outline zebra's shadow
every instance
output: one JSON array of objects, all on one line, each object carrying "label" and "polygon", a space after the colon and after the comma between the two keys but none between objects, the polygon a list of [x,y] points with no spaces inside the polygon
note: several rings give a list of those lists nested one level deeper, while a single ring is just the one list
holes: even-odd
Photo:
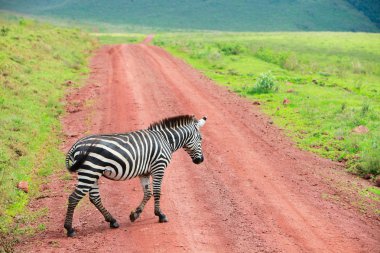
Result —
[{"label": "zebra's shadow", "polygon": [[84,236],[89,236],[94,234],[103,233],[106,231],[116,231],[114,232],[121,230],[123,231],[133,229],[133,227],[150,227],[156,225],[161,225],[158,221],[158,217],[153,216],[153,217],[140,218],[134,222],[130,222],[130,220],[126,217],[125,219],[121,218],[118,218],[117,220],[120,226],[119,228],[111,228],[109,227],[109,223],[104,221],[99,222],[99,224],[90,224],[90,223],[83,225],[79,225],[75,228],[77,233],[77,237]]},{"label": "zebra's shadow", "polygon": [[[99,235],[100,236],[106,232],[109,233],[115,230],[115,233],[120,233],[121,231],[125,232],[129,230],[133,230],[135,228],[147,227],[151,227],[157,225],[164,225],[158,222],[158,218],[154,216],[150,217],[141,218],[132,223],[126,217],[125,219],[119,218],[118,221],[121,227],[114,229],[109,227],[109,222],[101,221],[97,224],[86,223],[84,224],[78,224],[75,228],[76,232],[76,236],[74,237],[79,239],[84,237],[93,236]],[[43,237],[48,240],[55,240],[65,238],[67,238],[66,234],[66,230],[62,227],[59,231],[55,230],[46,231]]]}]

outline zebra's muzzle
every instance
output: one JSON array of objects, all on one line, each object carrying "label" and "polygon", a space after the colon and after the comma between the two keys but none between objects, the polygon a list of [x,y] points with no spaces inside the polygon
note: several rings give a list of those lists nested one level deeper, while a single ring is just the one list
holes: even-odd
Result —
[{"label": "zebra's muzzle", "polygon": [[202,156],[203,157],[198,157],[194,159],[193,158],[193,163],[198,164],[202,163],[204,161],[204,157]]}]

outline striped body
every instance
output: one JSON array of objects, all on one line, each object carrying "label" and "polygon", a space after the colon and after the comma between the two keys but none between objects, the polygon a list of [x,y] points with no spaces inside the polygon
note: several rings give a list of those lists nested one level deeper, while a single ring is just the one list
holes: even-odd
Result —
[{"label": "striped body", "polygon": [[160,211],[160,197],[161,185],[164,172],[171,159],[173,152],[180,148],[184,148],[196,164],[203,162],[203,156],[201,148],[201,136],[199,130],[201,126],[205,123],[206,117],[198,121],[192,116],[179,116],[177,117],[169,118],[153,124],[148,129],[122,134],[94,135],[83,138],[76,142],[69,151],[66,158],[66,166],[69,171],[78,173],[78,183],[75,190],[70,196],[65,222],[65,226],[69,236],[73,236],[72,219],[75,207],[82,198],[89,192],[91,202],[95,205],[112,227],[119,227],[116,221],[111,215],[103,206],[101,202],[97,181],[102,176],[112,180],[125,180],[139,177],[141,182],[144,193],[144,198],[136,210],[131,213],[130,218],[132,222],[137,219],[142,211],[146,203],[151,198],[150,176],[152,177],[153,189],[153,194],[155,202],[155,213],[159,218],[159,222],[166,222],[168,218]]},{"label": "striped body", "polygon": [[100,173],[107,178],[113,180],[124,180],[133,178],[137,176],[150,174],[156,167],[162,163],[168,165],[172,155],[169,144],[163,140],[163,136],[156,131],[142,130],[125,134],[89,136],[78,141],[69,152],[68,157],[72,162],[75,162],[75,158],[86,152],[89,146],[93,147],[86,160],[78,171],[79,173],[84,172],[96,175]]}]

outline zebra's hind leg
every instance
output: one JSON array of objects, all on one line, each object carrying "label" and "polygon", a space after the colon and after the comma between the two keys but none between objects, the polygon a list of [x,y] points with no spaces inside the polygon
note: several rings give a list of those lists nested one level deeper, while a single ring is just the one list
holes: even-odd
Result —
[{"label": "zebra's hind leg", "polygon": [[143,200],[142,201],[138,207],[137,206],[136,210],[131,212],[130,217],[131,222],[133,222],[139,217],[143,210],[146,204],[151,197],[152,194],[150,188],[150,181],[149,176],[140,176],[140,182],[142,186],[144,194]]},{"label": "zebra's hind leg", "polygon": [[73,193],[69,197],[68,209],[67,210],[64,226],[67,231],[67,237],[71,237],[75,236],[75,231],[72,227],[72,223],[74,211],[76,207],[79,202],[90,190],[97,182],[102,172],[100,171],[95,171],[84,169],[78,169],[78,183]]},{"label": "zebra's hind leg", "polygon": [[159,222],[161,223],[168,222],[168,220],[165,214],[161,212],[160,205],[161,186],[163,175],[163,171],[165,170],[158,170],[158,172],[152,175],[153,179],[153,193],[155,204],[154,211],[155,215],[159,217]]},{"label": "zebra's hind leg", "polygon": [[86,187],[78,188],[78,185],[77,187],[74,191],[69,197],[68,209],[67,210],[64,226],[67,231],[67,237],[71,237],[75,236],[75,231],[72,227],[72,224],[73,216],[75,208],[79,202],[86,194],[89,190],[90,187]]},{"label": "zebra's hind leg", "polygon": [[119,225],[116,220],[113,217],[107,210],[103,205],[101,201],[98,184],[96,182],[90,190],[89,194],[90,202],[95,205],[96,208],[101,212],[104,217],[106,221],[110,223],[110,227],[113,228],[117,228],[120,226]]}]

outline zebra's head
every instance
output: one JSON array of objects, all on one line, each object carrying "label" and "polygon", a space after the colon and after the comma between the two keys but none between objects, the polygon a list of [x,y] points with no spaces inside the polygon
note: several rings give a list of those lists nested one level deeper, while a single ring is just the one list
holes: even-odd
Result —
[{"label": "zebra's head", "polygon": [[200,128],[206,123],[207,117],[203,117],[203,118],[196,122],[195,126],[194,124],[193,132],[189,137],[187,141],[184,146],[185,151],[187,152],[192,159],[192,160],[195,164],[199,164],[203,162],[204,158],[202,150],[202,144],[201,146],[202,141],[202,137],[200,132]]}]

